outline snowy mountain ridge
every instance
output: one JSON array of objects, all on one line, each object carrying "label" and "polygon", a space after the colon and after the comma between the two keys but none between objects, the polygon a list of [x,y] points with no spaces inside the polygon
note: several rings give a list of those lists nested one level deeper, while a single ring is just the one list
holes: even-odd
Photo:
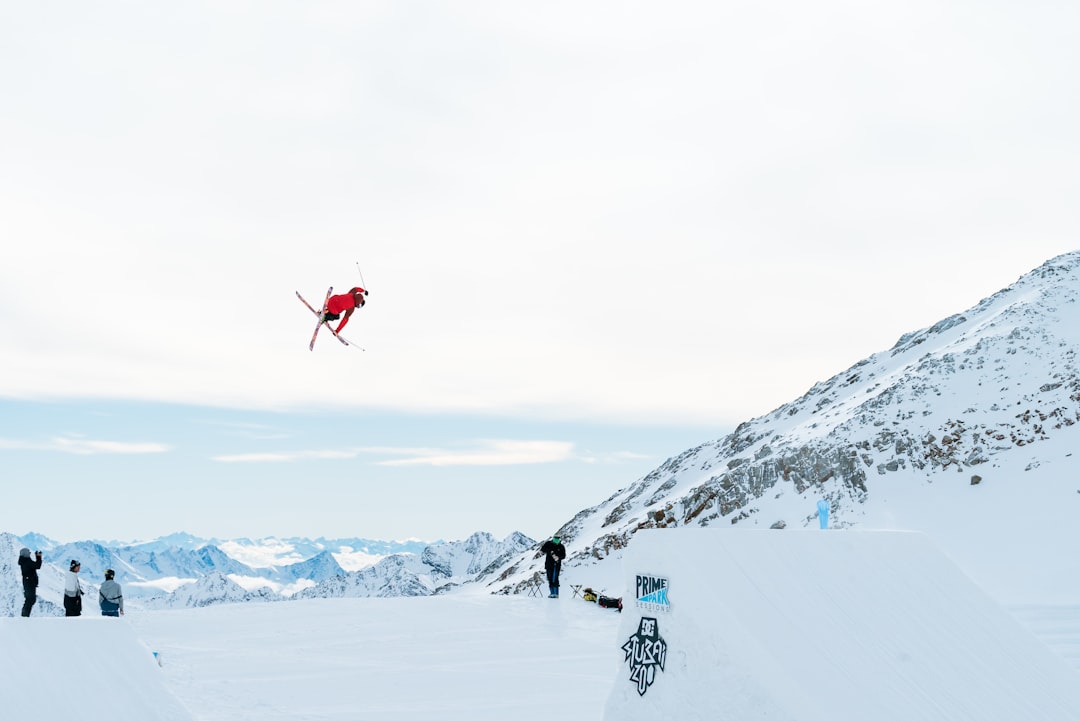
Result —
[{"label": "snowy mountain ridge", "polygon": [[[1080,469],[1072,450],[1080,439],[1080,390],[1076,354],[1080,339],[1080,251],[1054,258],[968,310],[901,337],[891,349],[873,355],[813,387],[800,398],[739,425],[730,435],[685,451],[597,505],[579,512],[560,529],[569,552],[567,568],[587,569],[620,555],[636,531],[694,526],[793,528],[817,526],[817,500],[829,501],[833,527],[924,529],[983,583],[1007,593],[1010,581],[1033,571],[1014,568],[1000,531],[1017,520],[1005,517],[1004,507],[1037,509],[1040,519],[1033,540],[1051,551],[1075,547],[1080,537],[1072,518],[1079,509]],[[537,554],[526,554],[505,568],[490,585],[495,592],[520,593],[542,567]],[[976,535],[960,538],[956,525],[974,515]],[[1041,577],[1035,582],[1054,585],[1053,578]]]},{"label": "snowy mountain ridge", "polygon": [[246,590],[238,583],[219,571],[214,571],[178,588],[165,596],[156,596],[142,601],[139,605],[151,609],[174,608],[195,608],[224,603],[268,602],[280,600],[284,598],[265,586],[253,591]]},{"label": "snowy mountain ridge", "polygon": [[366,569],[334,577],[296,594],[298,598],[421,596],[444,592],[456,586],[482,578],[528,549],[536,547],[536,542],[523,534],[515,532],[500,542],[487,533],[477,533],[465,540],[430,546],[421,554],[395,554]]},{"label": "snowy mountain ridge", "polygon": [[[173,534],[166,538],[180,541],[180,545],[170,546],[168,541],[110,547],[93,540],[60,545],[36,533],[21,537],[0,532],[0,615],[17,615],[23,602],[17,560],[20,547],[27,546],[45,553],[35,614],[62,615],[60,601],[69,559],[78,558],[83,566],[79,577],[89,598],[94,598],[106,568],[114,568],[129,605],[157,608],[197,607],[218,603],[283,600],[310,588],[311,595],[390,596],[430,594],[447,587],[467,582],[493,563],[500,562],[536,542],[516,532],[500,542],[487,532],[477,532],[465,540],[424,544],[420,542],[370,542],[330,543],[335,549],[344,550],[351,564],[357,563],[351,549],[361,548],[369,562],[359,570],[345,570],[323,540],[297,543],[268,539],[266,549],[249,540],[221,543],[224,547],[243,546],[251,556],[295,558],[296,548],[321,549],[308,558],[279,566],[252,567],[235,559],[218,546],[186,534]],[[418,552],[404,551],[381,556],[366,553],[372,549],[382,550],[396,547],[418,548]]]}]

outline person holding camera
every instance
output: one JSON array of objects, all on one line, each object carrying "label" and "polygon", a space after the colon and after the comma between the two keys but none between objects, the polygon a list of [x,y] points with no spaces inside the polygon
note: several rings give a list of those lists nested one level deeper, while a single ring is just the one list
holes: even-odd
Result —
[{"label": "person holding camera", "polygon": [[115,572],[112,568],[105,571],[105,580],[99,588],[99,604],[103,616],[119,617],[124,614],[122,593],[120,585],[114,580],[115,576]]},{"label": "person holding camera", "polygon": [[65,617],[81,616],[83,591],[78,578],[78,573],[81,568],[81,563],[77,560],[73,559],[70,564],[70,569],[65,578],[65,589],[63,603],[65,610]]},{"label": "person holding camera", "polygon": [[31,553],[29,548],[24,547],[20,550],[19,563],[24,592],[24,604],[21,612],[22,617],[29,617],[33,606],[37,599],[38,575],[37,571],[42,567],[42,554],[40,550],[35,552],[35,559],[31,561]]}]

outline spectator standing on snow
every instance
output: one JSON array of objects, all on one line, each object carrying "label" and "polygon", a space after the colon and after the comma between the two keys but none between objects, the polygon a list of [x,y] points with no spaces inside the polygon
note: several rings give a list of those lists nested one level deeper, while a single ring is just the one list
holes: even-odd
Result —
[{"label": "spectator standing on snow", "polygon": [[24,604],[22,610],[21,617],[29,617],[33,606],[37,599],[36,595],[39,580],[37,571],[42,567],[42,551],[37,551],[32,561],[30,549],[25,547],[20,550],[20,555],[18,561],[20,568],[24,593]]},{"label": "spectator standing on snow", "polygon": [[114,580],[115,574],[114,569],[109,569],[105,571],[105,580],[102,584],[99,590],[99,603],[103,617],[104,616],[118,617],[124,614],[122,593],[120,585]]},{"label": "spectator standing on snow", "polygon": [[562,561],[566,556],[566,549],[561,543],[560,537],[556,534],[542,545],[541,552],[545,554],[545,565],[549,586],[549,598],[558,598],[559,588],[559,576]]},{"label": "spectator standing on snow", "polygon": [[65,578],[65,587],[63,603],[65,610],[65,617],[81,616],[83,591],[78,578],[78,573],[81,568],[81,563],[77,560],[73,559],[70,564],[70,569]]}]

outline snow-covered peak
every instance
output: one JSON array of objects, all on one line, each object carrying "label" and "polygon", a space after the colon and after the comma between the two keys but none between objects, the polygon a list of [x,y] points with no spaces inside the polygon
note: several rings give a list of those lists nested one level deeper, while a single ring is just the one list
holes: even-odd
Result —
[{"label": "snow-covered peak", "polygon": [[340,575],[345,572],[334,556],[328,549],[306,560],[284,567],[281,572],[282,576],[293,581],[303,579],[318,582]]},{"label": "snow-covered peak", "polygon": [[[1069,509],[1079,501],[1080,469],[1071,449],[1080,441],[1080,382],[1076,354],[1080,339],[1080,251],[1057,257],[967,310],[904,336],[890,349],[876,353],[811,388],[801,397],[740,425],[726,437],[686,450],[604,501],[575,515],[560,529],[570,552],[568,567],[588,567],[619,555],[638,529],[695,526],[799,528],[817,525],[816,501],[826,499],[830,503],[832,527],[892,527],[925,530],[957,556],[964,556],[983,582],[1008,592],[1009,574],[1025,573],[1034,586],[1054,584],[1052,577],[1012,566],[1013,556],[1001,538],[1011,508],[1021,507],[1041,518],[1031,542],[1077,545],[1080,535]],[[494,590],[519,591],[537,569],[538,560],[527,553],[508,566],[492,584]]]},{"label": "snow-covered peak", "polygon": [[489,532],[479,532],[462,541],[453,541],[426,547],[421,555],[423,563],[431,568],[432,575],[446,579],[459,578],[478,575],[494,562],[508,554],[516,554],[535,544],[532,540],[520,533],[515,533],[500,541],[496,540]]},{"label": "snow-covered peak", "polygon": [[171,608],[200,607],[222,603],[237,603],[279,600],[279,596],[266,587],[255,591],[248,591],[221,572],[215,571],[177,589],[169,595],[147,599],[143,604],[149,608]]},{"label": "snow-covered peak", "polygon": [[427,546],[421,554],[403,553],[390,555],[370,567],[329,579],[297,594],[297,598],[340,597],[374,597],[430,595],[483,577],[485,573],[535,545],[535,541],[516,531],[500,542],[489,533],[479,532],[462,541],[454,541]]}]

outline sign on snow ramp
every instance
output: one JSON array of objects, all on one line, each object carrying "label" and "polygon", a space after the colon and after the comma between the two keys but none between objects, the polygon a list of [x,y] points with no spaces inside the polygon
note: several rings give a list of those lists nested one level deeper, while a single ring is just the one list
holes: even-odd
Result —
[{"label": "sign on snow ramp", "polygon": [[606,720],[663,719],[723,721],[1013,721],[1017,719],[1080,720],[1080,680],[1077,673],[978,588],[922,534],[895,532],[682,529],[638,531],[624,556],[626,598],[618,639],[612,643],[620,665],[605,711]]}]

